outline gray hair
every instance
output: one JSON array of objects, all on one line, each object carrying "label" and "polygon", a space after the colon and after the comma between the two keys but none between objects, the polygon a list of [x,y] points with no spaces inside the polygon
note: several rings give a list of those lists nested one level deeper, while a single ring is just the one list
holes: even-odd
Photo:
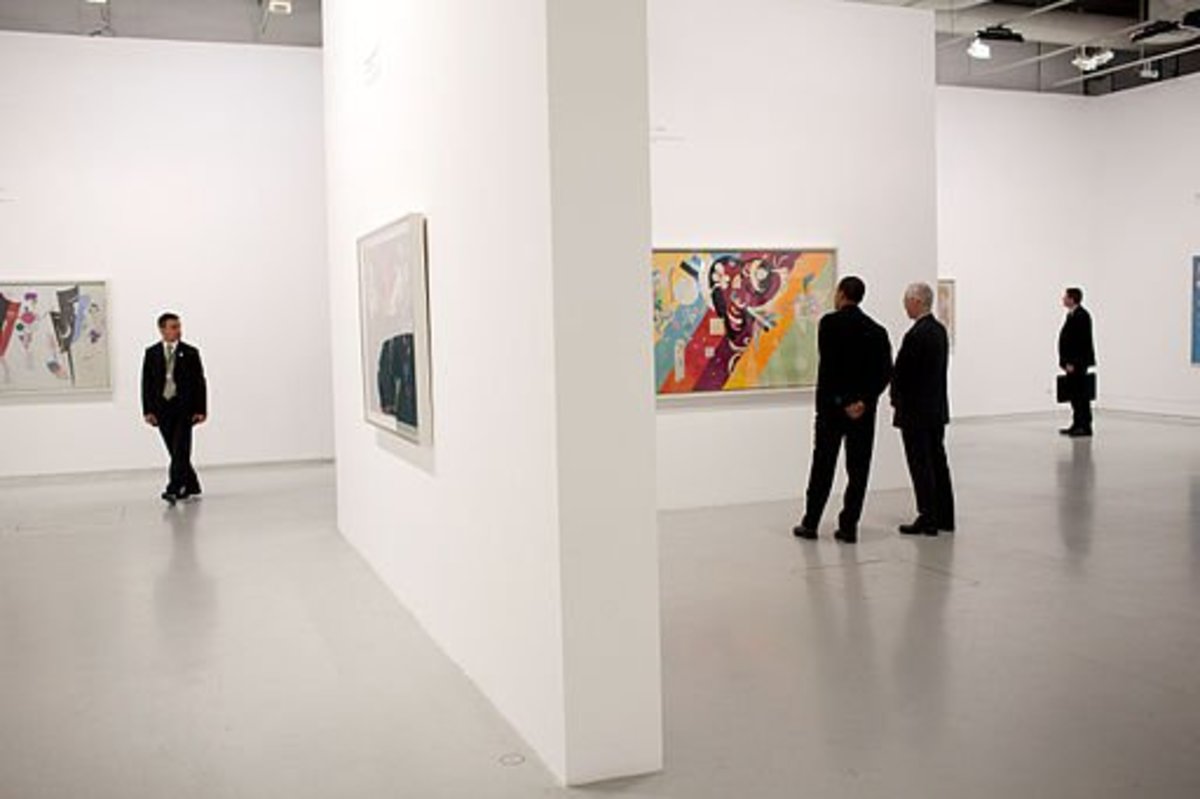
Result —
[{"label": "gray hair", "polygon": [[905,298],[915,300],[926,310],[932,310],[934,302],[934,294],[933,290],[929,284],[922,282],[918,282],[909,285],[906,290],[905,294]]}]

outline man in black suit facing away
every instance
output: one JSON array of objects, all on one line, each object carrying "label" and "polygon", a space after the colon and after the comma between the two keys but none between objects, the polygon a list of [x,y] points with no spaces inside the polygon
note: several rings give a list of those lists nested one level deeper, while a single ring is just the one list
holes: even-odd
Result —
[{"label": "man in black suit facing away", "polygon": [[890,380],[892,367],[890,342],[886,330],[867,316],[859,307],[865,295],[865,284],[858,277],[847,277],[840,282],[835,297],[836,310],[821,318],[818,331],[819,363],[813,453],[806,499],[806,512],[800,524],[793,529],[795,537],[816,540],[819,523],[832,488],[840,449],[845,440],[848,481],[835,538],[843,543],[856,543],[858,526],[865,500],[874,445],[878,399]]},{"label": "man in black suit facing away", "polygon": [[945,428],[949,421],[947,378],[949,355],[949,343],[946,329],[932,314],[934,295],[932,288],[925,283],[915,283],[907,289],[904,300],[905,310],[914,323],[905,336],[897,356],[891,392],[895,426],[900,429],[919,514],[913,523],[899,526],[901,534],[936,536],[942,531],[953,532],[956,526],[953,491],[945,444]]},{"label": "man in black suit facing away", "polygon": [[157,321],[162,340],[145,350],[142,374],[142,404],[146,423],[159,429],[170,457],[169,479],[162,498],[171,504],[201,494],[201,487],[191,461],[193,426],[204,423],[207,417],[207,386],[199,350],[181,341],[181,321],[175,313],[163,313]]},{"label": "man in black suit facing away", "polygon": [[1060,431],[1063,435],[1074,437],[1091,437],[1093,420],[1088,370],[1096,365],[1091,314],[1082,305],[1083,293],[1080,288],[1073,287],[1066,289],[1063,299],[1063,304],[1068,313],[1060,334],[1058,346],[1060,365],[1066,375],[1066,387],[1073,411],[1073,422],[1071,426]]}]

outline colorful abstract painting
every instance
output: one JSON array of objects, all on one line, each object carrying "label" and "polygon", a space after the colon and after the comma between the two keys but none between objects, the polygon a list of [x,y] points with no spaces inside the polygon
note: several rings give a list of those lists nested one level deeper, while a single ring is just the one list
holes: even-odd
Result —
[{"label": "colorful abstract painting", "polygon": [[671,395],[800,388],[815,385],[818,365],[817,332],[820,317],[832,309],[836,280],[836,254],[829,250],[664,250],[653,253],[655,367],[658,394]]},{"label": "colorful abstract painting", "polygon": [[104,391],[111,388],[110,362],[108,347],[108,291],[104,282],[63,282],[41,283],[0,282],[0,396],[24,394],[33,395]]},{"label": "colorful abstract painting", "polygon": [[1192,364],[1200,366],[1200,256],[1195,256],[1193,262],[1192,286],[1193,290],[1192,327]]},{"label": "colorful abstract painting", "polygon": [[423,447],[430,446],[432,439],[432,416],[425,227],[425,218],[420,215],[410,215],[361,238],[358,243],[362,362],[365,417],[367,421]]}]

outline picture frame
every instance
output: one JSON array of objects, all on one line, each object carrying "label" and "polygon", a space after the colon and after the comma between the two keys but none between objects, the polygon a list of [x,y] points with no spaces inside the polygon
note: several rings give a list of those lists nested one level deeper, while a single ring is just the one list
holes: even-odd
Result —
[{"label": "picture frame", "polygon": [[658,247],[652,253],[654,312],[655,390],[659,401],[676,402],[704,397],[766,397],[814,390],[817,378],[817,331],[821,317],[833,309],[838,273],[838,249],[823,247]]},{"label": "picture frame", "polygon": [[365,421],[418,447],[431,448],[433,444],[433,414],[428,282],[427,221],[424,215],[415,213],[402,217],[358,238],[360,342],[363,385],[363,409]]},{"label": "picture frame", "polygon": [[86,396],[109,394],[113,391],[112,360],[109,341],[111,320],[109,283],[104,279],[43,280],[0,280],[0,399],[19,398]]}]

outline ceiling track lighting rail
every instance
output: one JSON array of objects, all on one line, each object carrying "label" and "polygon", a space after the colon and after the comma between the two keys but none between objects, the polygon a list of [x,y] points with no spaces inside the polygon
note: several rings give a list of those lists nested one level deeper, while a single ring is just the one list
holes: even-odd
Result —
[{"label": "ceiling track lighting rail", "polygon": [[[1058,1],[1034,9],[1029,12],[999,23],[992,27],[1002,27],[1007,28],[1015,23],[1057,10],[1076,3],[1080,0],[1056,0]],[[938,44],[937,49],[946,49],[978,38],[978,31],[958,36]]]},{"label": "ceiling track lighting rail", "polygon": [[1053,84],[1050,88],[1063,88],[1086,82],[1090,80],[1150,64],[1193,52],[1200,51],[1200,43],[1195,43],[1190,45],[1139,59],[1126,63],[1093,72],[1089,72],[1073,78],[1063,80]]},{"label": "ceiling track lighting rail", "polygon": [[1145,23],[1139,22],[1122,29],[1110,32],[1076,44],[1068,45],[1048,51],[1044,53],[990,69],[974,73],[973,77],[981,79],[1003,74],[1020,68],[1034,65],[1075,51],[1080,47],[1105,44],[1117,38],[1131,33],[1143,27]]}]

